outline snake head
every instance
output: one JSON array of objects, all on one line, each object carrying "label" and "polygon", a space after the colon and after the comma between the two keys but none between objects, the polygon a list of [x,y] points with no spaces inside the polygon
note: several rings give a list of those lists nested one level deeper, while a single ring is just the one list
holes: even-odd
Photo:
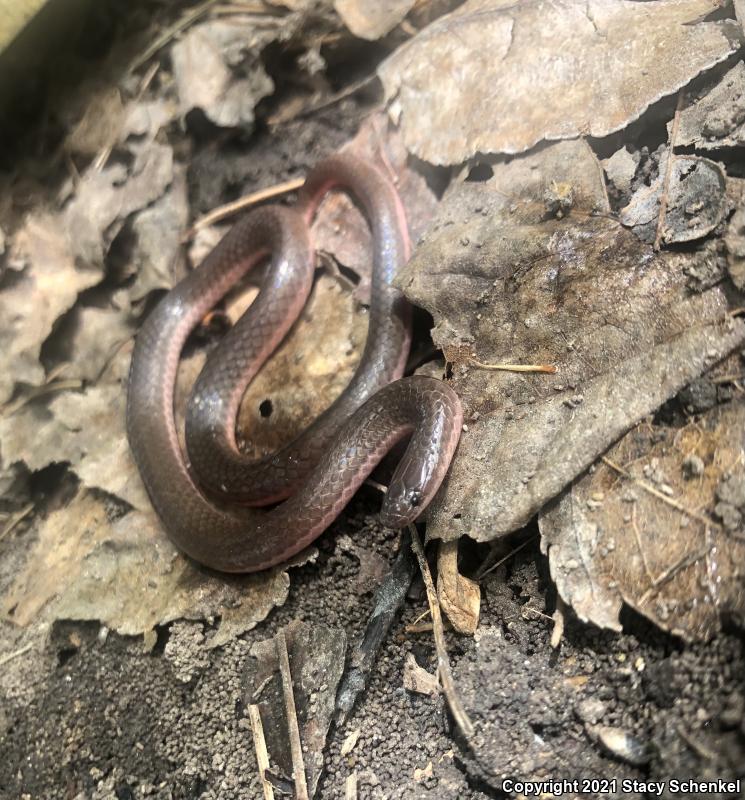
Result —
[{"label": "snake head", "polygon": [[[399,529],[414,521],[424,509],[426,505],[423,490],[419,485],[408,486],[402,481],[394,480],[389,487],[382,506],[380,517],[382,524],[390,528]],[[426,498],[427,502],[431,498]]]}]

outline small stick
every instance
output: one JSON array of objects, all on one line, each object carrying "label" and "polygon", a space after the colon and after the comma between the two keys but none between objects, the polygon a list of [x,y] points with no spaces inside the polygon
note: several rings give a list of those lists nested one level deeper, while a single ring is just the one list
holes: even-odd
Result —
[{"label": "small stick", "polygon": [[267,124],[271,126],[283,124],[296,119],[301,118],[331,106],[355,94],[362,89],[371,84],[377,77],[377,73],[372,73],[342,89],[328,97],[315,103],[311,103],[298,111],[294,113],[280,113],[270,116],[267,120]]},{"label": "small stick", "polygon": [[512,549],[509,553],[492,565],[485,569],[481,568],[477,573],[476,578],[479,581],[488,574],[495,570],[517,553],[533,542],[539,537],[533,536],[526,540],[516,547]]},{"label": "small stick", "polygon": [[669,184],[672,171],[672,167],[675,156],[674,155],[675,142],[677,138],[684,95],[682,90],[678,96],[677,104],[670,135],[669,144],[669,151],[663,183],[662,192],[660,196],[660,208],[656,233],[653,249],[659,252],[661,245],[668,201]]},{"label": "small stick", "polygon": [[471,365],[484,369],[491,370],[522,372],[536,372],[553,374],[557,372],[557,367],[550,365],[529,365],[507,364],[492,364],[481,362],[470,356],[468,360]]},{"label": "small stick", "polygon": [[421,541],[414,525],[408,525],[411,534],[412,548],[417,558],[424,583],[432,617],[435,646],[438,658],[438,671],[443,690],[451,712],[456,723],[466,738],[472,737],[474,733],[473,725],[461,703],[455,687],[445,644],[444,631],[438,598],[424,553]]},{"label": "small stick", "polygon": [[150,58],[155,55],[158,51],[210,9],[218,0],[207,0],[185,13],[179,20],[164,31],[156,39],[145,51],[130,64],[128,72],[131,73],[135,71]]},{"label": "small stick", "polygon": [[272,786],[265,776],[265,771],[270,767],[267,748],[263,730],[259,707],[255,704],[248,704],[248,713],[253,735],[255,749],[259,774],[263,790],[264,800],[274,800],[274,794]]},{"label": "small stick", "polygon": [[704,515],[690,509],[666,495],[647,483],[635,477],[605,456],[603,456],[602,461],[611,468],[663,502],[690,517],[696,519],[705,525],[711,526],[721,530],[722,526],[714,520]]},{"label": "small stick", "polygon": [[33,644],[30,643],[19,649],[13,652],[0,657],[0,666],[2,666],[9,662],[15,658],[20,656],[24,654],[33,648]]},{"label": "small stick", "polygon": [[35,504],[32,502],[27,505],[11,516],[5,526],[0,533],[0,541],[3,539],[24,519],[34,510]]},{"label": "small stick", "polygon": [[189,240],[201,229],[233,215],[246,208],[268,199],[276,197],[298,189],[305,183],[305,178],[295,178],[257,191],[215,209],[199,218],[184,235],[184,240]]},{"label": "small stick", "polygon": [[285,703],[288,726],[294,778],[296,800],[309,800],[298,720],[294,697],[286,639],[283,630],[275,636],[275,642]]},{"label": "small stick", "polygon": [[357,800],[358,795],[357,786],[357,773],[355,771],[347,777],[345,783],[345,800]]}]

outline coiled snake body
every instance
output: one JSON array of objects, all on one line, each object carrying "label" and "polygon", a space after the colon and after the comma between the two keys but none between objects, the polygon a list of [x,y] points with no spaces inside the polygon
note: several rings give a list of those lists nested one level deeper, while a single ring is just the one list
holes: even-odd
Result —
[{"label": "coiled snake body", "polygon": [[[408,256],[408,236],[403,208],[395,188],[377,168],[347,155],[336,155],[319,164],[308,176],[296,209],[273,206],[256,209],[236,224],[200,265],[165,296],[143,324],[136,340],[130,372],[126,424],[131,448],[151,500],[174,543],[189,556],[212,568],[229,572],[253,572],[281,563],[308,545],[327,528],[391,447],[406,436],[410,439],[384,499],[380,519],[389,527],[400,527],[414,520],[432,499],[449,466],[460,432],[463,417],[458,396],[444,383],[424,376],[402,377],[410,340],[408,304],[390,282]],[[334,187],[346,189],[363,209],[373,230],[374,252],[370,316],[367,343],[351,383],[335,403],[299,437],[277,453],[259,461],[247,460],[235,445],[235,419],[244,389],[298,317],[312,285],[314,259],[308,225],[323,196]],[[174,391],[180,353],[189,334],[220,298],[252,267],[268,254],[272,260],[258,298],[213,352],[196,383],[187,413],[188,465],[180,446],[174,419]],[[246,507],[280,501],[284,501],[267,511]]]}]

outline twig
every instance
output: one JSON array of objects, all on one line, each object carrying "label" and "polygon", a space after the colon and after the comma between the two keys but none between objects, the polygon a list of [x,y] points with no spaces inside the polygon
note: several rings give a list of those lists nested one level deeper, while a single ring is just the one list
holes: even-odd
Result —
[{"label": "twig", "polygon": [[680,724],[677,728],[677,732],[690,748],[700,756],[708,761],[715,763],[719,762],[719,757],[717,753],[713,751],[697,740],[682,727]]},{"label": "twig", "polygon": [[557,367],[550,365],[529,365],[507,364],[493,364],[481,362],[470,356],[468,360],[471,365],[484,369],[501,371],[524,372],[536,372],[553,374],[557,372]]},{"label": "twig", "polygon": [[29,651],[33,648],[33,644],[29,643],[23,647],[18,650],[0,657],[0,666],[2,666],[14,659],[24,654]]},{"label": "twig", "polygon": [[455,687],[445,644],[444,632],[439,603],[437,595],[419,536],[414,525],[409,524],[409,528],[412,541],[412,548],[417,558],[425,587],[432,617],[435,644],[438,660],[438,671],[443,690],[453,717],[457,725],[466,738],[472,737],[474,733],[473,725],[461,703]]},{"label": "twig", "polygon": [[675,157],[674,150],[678,132],[683,101],[684,95],[684,91],[680,90],[678,97],[677,104],[670,135],[668,150],[668,156],[664,178],[662,191],[660,197],[660,207],[655,239],[653,245],[654,251],[660,251],[668,202],[669,183],[672,171],[672,167]]},{"label": "twig", "polygon": [[252,730],[259,774],[265,800],[274,800],[274,793],[271,785],[265,776],[265,771],[270,767],[267,748],[263,730],[259,707],[255,704],[249,704],[248,709],[249,718]]},{"label": "twig", "polygon": [[174,38],[205,13],[218,1],[216,0],[204,0],[206,1],[188,11],[175,23],[164,30],[148,48],[138,57],[133,61],[129,68],[130,73],[134,72]]},{"label": "twig", "polygon": [[305,182],[305,178],[297,178],[259,190],[215,209],[199,218],[184,235],[184,240],[189,240],[201,229],[233,215],[246,208],[268,199],[299,189]]},{"label": "twig", "polygon": [[286,639],[283,631],[280,630],[275,639],[275,643],[279,665],[287,719],[293,768],[293,773],[296,800],[309,800],[299,727],[292,683]]},{"label": "twig", "polygon": [[715,377],[711,379],[713,383],[717,384],[730,383],[734,383],[745,379],[745,371],[740,373],[736,373]]},{"label": "twig", "polygon": [[510,551],[509,553],[492,565],[485,569],[482,568],[476,572],[476,580],[480,580],[493,571],[508,560],[514,555],[535,541],[539,537],[534,535]]},{"label": "twig", "polygon": [[608,466],[663,502],[690,517],[696,519],[705,525],[714,527],[721,530],[722,526],[714,520],[704,515],[692,510],[661,492],[654,487],[644,481],[635,477],[621,467],[605,456],[601,460]]},{"label": "twig", "polygon": [[0,533],[0,542],[24,519],[34,510],[35,504],[32,502],[27,505],[14,514],[10,518]]},{"label": "twig", "polygon": [[270,116],[267,120],[267,124],[273,126],[286,123],[293,120],[304,117],[333,105],[348,97],[353,95],[373,82],[378,76],[373,73],[343,88],[334,94],[316,103],[312,103],[306,106],[294,113],[288,113],[284,115],[280,113]]}]

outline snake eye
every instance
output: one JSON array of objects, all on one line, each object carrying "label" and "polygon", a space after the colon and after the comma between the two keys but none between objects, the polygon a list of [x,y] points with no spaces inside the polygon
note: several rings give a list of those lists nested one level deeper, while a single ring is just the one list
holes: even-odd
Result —
[{"label": "snake eye", "polygon": [[410,490],[408,498],[409,502],[412,507],[418,507],[420,504],[422,499],[420,490]]}]

